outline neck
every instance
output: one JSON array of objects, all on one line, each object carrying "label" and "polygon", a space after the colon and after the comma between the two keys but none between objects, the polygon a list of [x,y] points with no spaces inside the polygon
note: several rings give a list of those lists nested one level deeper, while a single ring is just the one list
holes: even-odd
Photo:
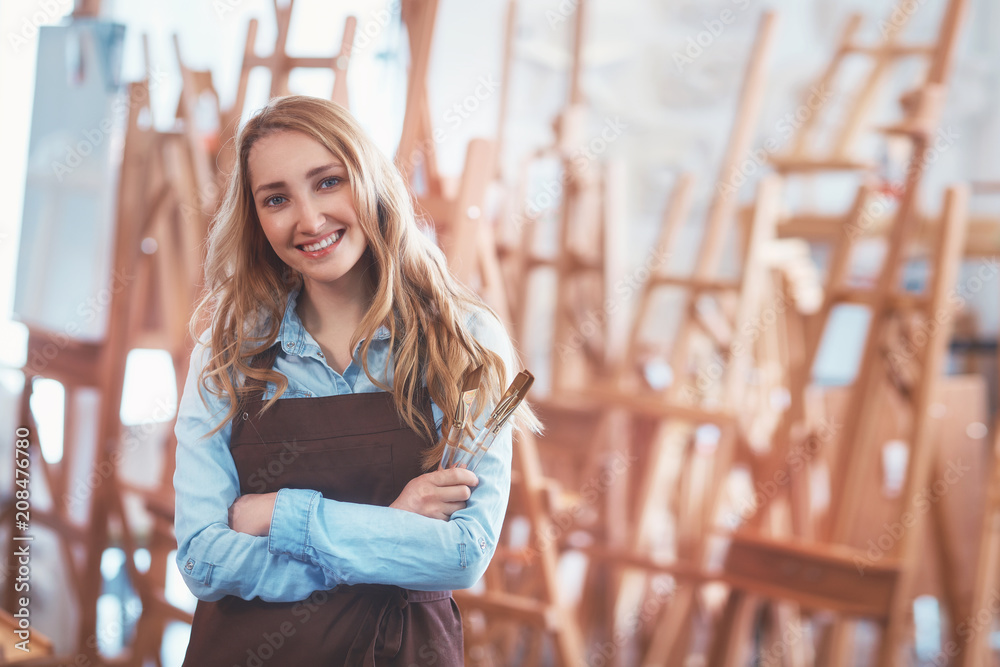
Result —
[{"label": "neck", "polygon": [[334,283],[320,283],[305,278],[296,309],[304,327],[315,337],[333,336],[348,338],[352,337],[369,307],[373,295],[362,270],[353,270]]}]

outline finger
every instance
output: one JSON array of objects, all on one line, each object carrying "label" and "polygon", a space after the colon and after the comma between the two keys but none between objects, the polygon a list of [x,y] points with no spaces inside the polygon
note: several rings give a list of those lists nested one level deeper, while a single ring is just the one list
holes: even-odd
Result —
[{"label": "finger", "polygon": [[431,473],[433,481],[437,486],[444,486],[465,485],[471,487],[478,485],[478,477],[472,472],[464,468],[451,468],[449,469]]},{"label": "finger", "polygon": [[443,515],[445,520],[449,519],[453,513],[466,508],[466,502],[447,502],[442,504]]},{"label": "finger", "polygon": [[453,502],[465,502],[471,497],[471,489],[465,485],[453,485],[455,486],[438,487],[437,493],[439,500],[446,503]]}]

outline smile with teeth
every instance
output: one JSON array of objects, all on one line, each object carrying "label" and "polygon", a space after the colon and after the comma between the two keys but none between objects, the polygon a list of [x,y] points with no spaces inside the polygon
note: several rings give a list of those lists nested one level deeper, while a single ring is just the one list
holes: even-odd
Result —
[{"label": "smile with teeth", "polygon": [[323,249],[339,241],[343,235],[345,230],[341,229],[321,241],[311,244],[297,246],[301,249],[307,252],[315,252]]}]

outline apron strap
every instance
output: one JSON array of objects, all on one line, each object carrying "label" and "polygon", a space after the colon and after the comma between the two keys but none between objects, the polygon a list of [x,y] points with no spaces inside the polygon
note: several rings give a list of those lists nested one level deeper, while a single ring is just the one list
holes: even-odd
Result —
[{"label": "apron strap", "polygon": [[[247,377],[244,387],[250,391],[244,394],[240,402],[238,414],[244,410],[247,404],[255,400],[263,400],[263,396],[266,389],[266,381],[257,378]],[[277,341],[267,349],[259,353],[252,358],[250,362],[250,367],[259,370],[272,369],[281,345]]]}]

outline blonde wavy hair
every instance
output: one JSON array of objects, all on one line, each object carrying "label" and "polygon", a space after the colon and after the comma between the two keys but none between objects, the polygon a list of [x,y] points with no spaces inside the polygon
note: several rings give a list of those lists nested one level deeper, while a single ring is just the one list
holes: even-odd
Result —
[{"label": "blonde wavy hair", "polygon": [[[223,200],[209,230],[205,274],[205,292],[192,317],[189,330],[197,340],[200,324],[209,323],[211,355],[198,380],[209,393],[230,399],[230,410],[210,434],[232,419],[253,390],[246,386],[246,377],[273,382],[278,390],[260,411],[267,411],[288,387],[287,377],[272,369],[251,368],[252,358],[276,342],[289,292],[301,285],[301,277],[278,257],[262,232],[251,191],[248,157],[253,146],[261,138],[282,131],[298,131],[325,146],[346,168],[359,224],[369,244],[366,253],[374,296],[351,341],[351,350],[363,339],[358,355],[365,373],[377,387],[392,393],[396,407],[408,426],[427,438],[429,445],[423,456],[425,468],[433,468],[441,458],[444,440],[437,442],[435,427],[415,405],[415,396],[426,382],[431,399],[446,413],[442,431],[447,435],[450,414],[458,402],[464,373],[481,364],[484,368],[476,417],[486,404],[494,405],[509,382],[501,356],[483,346],[471,335],[466,322],[471,313],[482,309],[487,317],[497,315],[449,272],[443,253],[418,227],[408,187],[395,166],[376,147],[346,109],[320,98],[294,95],[273,99],[245,123],[236,137],[236,161]],[[384,324],[390,333],[393,387],[370,375],[366,358],[376,330]],[[510,418],[515,428],[539,429],[539,424],[527,402]]]}]

